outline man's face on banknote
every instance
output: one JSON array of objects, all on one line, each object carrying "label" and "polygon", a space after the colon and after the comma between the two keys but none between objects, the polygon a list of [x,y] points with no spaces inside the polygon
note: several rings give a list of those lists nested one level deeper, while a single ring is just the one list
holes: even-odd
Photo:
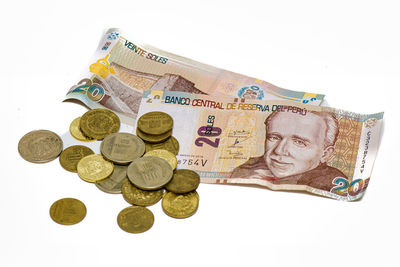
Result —
[{"label": "man's face on banknote", "polygon": [[297,113],[287,112],[278,112],[269,122],[267,126],[266,149],[264,157],[266,164],[275,177],[279,178],[302,173],[315,168],[322,162],[326,160],[326,155],[324,147],[325,135],[327,126],[323,119],[319,116],[309,112],[305,115],[301,115]]}]

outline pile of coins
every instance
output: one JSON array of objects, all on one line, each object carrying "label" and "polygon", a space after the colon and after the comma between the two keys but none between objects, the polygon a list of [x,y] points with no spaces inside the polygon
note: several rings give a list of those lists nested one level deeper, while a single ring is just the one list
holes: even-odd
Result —
[{"label": "pile of coins", "polygon": [[[157,111],[144,114],[138,120],[136,134],[118,132],[120,127],[120,121],[117,115],[110,110],[102,109],[93,109],[73,121],[70,126],[70,133],[76,139],[83,142],[102,140],[100,147],[101,154],[95,154],[90,148],[80,145],[75,145],[62,150],[62,139],[56,134],[46,130],[40,130],[31,132],[22,137],[18,145],[19,153],[25,160],[36,163],[50,162],[59,156],[60,165],[67,171],[76,172],[81,179],[89,183],[93,183],[104,192],[117,194],[122,193],[123,198],[132,206],[125,208],[118,214],[117,221],[120,228],[129,233],[141,233],[151,228],[154,222],[154,214],[146,207],[153,205],[162,199],[162,209],[168,215],[175,218],[186,218],[191,216],[198,210],[199,198],[196,190],[200,182],[199,176],[196,172],[184,169],[176,170],[177,166],[176,154],[179,150],[179,142],[172,136],[173,120],[168,114]],[[80,222],[86,216],[86,207],[81,201],[71,198],[57,200],[50,208],[50,217],[58,223],[68,225]]]}]

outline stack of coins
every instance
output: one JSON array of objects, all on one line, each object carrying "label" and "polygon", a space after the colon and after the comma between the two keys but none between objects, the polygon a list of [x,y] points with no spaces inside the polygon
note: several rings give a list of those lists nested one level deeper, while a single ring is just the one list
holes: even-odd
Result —
[{"label": "stack of coins", "polygon": [[[83,142],[102,140],[100,147],[101,154],[95,154],[90,148],[80,145],[71,146],[63,150],[61,138],[55,133],[44,130],[30,132],[21,138],[18,146],[19,152],[23,158],[31,162],[38,163],[49,162],[59,156],[60,165],[68,171],[77,173],[80,178],[86,182],[93,183],[102,191],[115,194],[122,193],[123,197],[131,206],[122,210],[118,215],[117,222],[120,228],[129,233],[141,233],[151,228],[154,222],[154,215],[147,207],[155,204],[162,199],[162,209],[168,215],[175,218],[186,218],[193,215],[197,210],[199,202],[199,197],[196,190],[200,182],[199,174],[190,170],[176,170],[177,166],[176,156],[179,150],[179,143],[172,135],[173,121],[170,115],[158,111],[146,113],[138,119],[136,134],[118,132],[120,127],[120,121],[117,115],[108,109],[94,109],[87,112],[82,116],[73,120],[70,126],[70,133],[76,139]],[[50,217],[59,224],[74,224],[79,222],[86,216],[86,208],[81,201],[69,198],[56,201],[50,209]],[[77,218],[73,217],[76,212],[80,214]]]}]

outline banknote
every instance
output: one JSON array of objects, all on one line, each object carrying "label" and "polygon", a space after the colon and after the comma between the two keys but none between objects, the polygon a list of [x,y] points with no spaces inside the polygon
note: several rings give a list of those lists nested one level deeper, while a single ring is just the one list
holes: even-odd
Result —
[{"label": "banknote", "polygon": [[315,194],[342,200],[355,200],[361,198],[367,188],[380,141],[380,131],[384,113],[364,115],[328,107],[306,105],[290,101],[245,99],[192,94],[174,91],[153,91],[144,92],[138,116],[156,110],[169,114],[174,120],[173,135],[178,141],[180,145],[178,156],[178,169],[191,169],[197,171],[203,183],[238,184],[249,184],[265,186],[273,190],[286,190],[305,191]]},{"label": "banknote", "polygon": [[262,80],[235,73],[197,62],[126,38],[116,29],[109,29],[102,37],[98,47],[87,67],[87,71],[78,79],[76,84],[72,86],[66,95],[66,99],[77,99],[91,108],[108,108],[118,113],[135,119],[138,111],[143,92],[147,90],[158,90],[181,91],[190,93],[220,96],[228,96],[251,99],[290,100],[312,105],[319,105],[323,99],[325,95],[293,91],[280,88]]}]

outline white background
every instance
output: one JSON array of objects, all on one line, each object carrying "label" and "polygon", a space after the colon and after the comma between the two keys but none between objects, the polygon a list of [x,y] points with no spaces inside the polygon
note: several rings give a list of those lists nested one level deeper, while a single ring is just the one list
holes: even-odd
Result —
[{"label": "white background", "polygon": [[[400,213],[399,136],[400,24],[399,5],[394,1],[250,1],[83,1],[37,1],[2,1],[0,20],[1,139],[0,212],[0,266],[261,266],[399,266]],[[117,213],[128,205],[120,195],[106,194],[60,167],[58,160],[45,164],[32,164],[22,159],[17,152],[18,141],[27,132],[37,129],[49,129],[61,135],[67,132],[71,121],[85,112],[87,108],[73,103],[62,103],[64,95],[77,80],[98,44],[102,31],[109,27],[120,27],[128,37],[201,62],[261,79],[287,89],[324,93],[330,106],[362,113],[386,112],[383,136],[367,193],[361,201],[349,203],[298,193],[276,192],[259,188],[201,184],[198,190],[201,199],[198,212],[190,218],[183,220],[172,219],[163,213],[160,203],[150,208],[155,216],[155,224],[148,232],[136,235],[123,232],[116,223]],[[52,202],[64,197],[75,197],[87,204],[87,217],[74,227],[55,224],[48,215]]]}]

